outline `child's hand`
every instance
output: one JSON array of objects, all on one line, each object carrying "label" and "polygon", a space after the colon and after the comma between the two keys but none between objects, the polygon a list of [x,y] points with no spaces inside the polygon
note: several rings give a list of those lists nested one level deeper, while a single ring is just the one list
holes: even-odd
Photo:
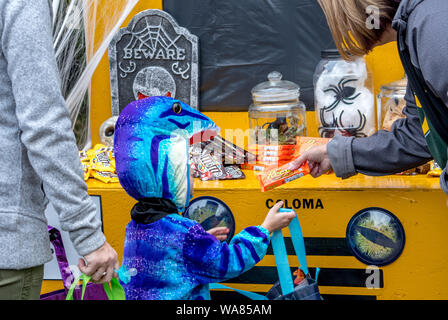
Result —
[{"label": "child's hand", "polygon": [[228,228],[224,227],[218,227],[209,230],[206,232],[216,237],[218,240],[223,241],[227,239],[228,234],[230,231]]},{"label": "child's hand", "polygon": [[271,232],[282,229],[288,226],[292,220],[297,215],[293,212],[286,212],[278,213],[279,209],[283,206],[283,202],[280,201],[270,210],[261,226],[268,230],[269,233],[273,233]]}]

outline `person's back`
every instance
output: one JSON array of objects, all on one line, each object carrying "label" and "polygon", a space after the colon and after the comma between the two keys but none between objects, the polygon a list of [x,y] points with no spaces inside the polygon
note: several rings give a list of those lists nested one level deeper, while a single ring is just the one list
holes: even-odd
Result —
[{"label": "person's back", "polygon": [[[49,0],[0,0],[0,165],[0,298],[19,299],[35,298],[39,296],[43,273],[43,264],[52,259],[47,223],[44,213],[49,199],[58,213],[62,229],[69,232],[72,241],[79,255],[87,256],[105,244],[105,238],[101,230],[101,223],[96,217],[96,209],[87,192],[87,187],[82,176],[82,169],[69,115],[62,95],[59,74],[54,53],[52,31],[51,10]],[[36,277],[32,282],[35,289],[32,294],[26,293],[20,294],[21,289],[30,284],[30,276],[21,284],[17,284],[19,272],[31,268]],[[98,267],[97,261],[91,260],[91,267]],[[118,263],[115,257],[114,263]]]}]

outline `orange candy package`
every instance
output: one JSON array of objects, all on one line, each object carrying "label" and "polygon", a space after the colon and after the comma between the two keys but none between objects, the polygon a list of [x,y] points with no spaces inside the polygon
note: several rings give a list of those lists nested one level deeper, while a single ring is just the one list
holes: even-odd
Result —
[{"label": "orange candy package", "polygon": [[261,174],[257,176],[261,185],[261,191],[264,192],[268,191],[287,183],[300,178],[306,175],[310,174],[310,169],[307,163],[303,163],[301,167],[293,171],[289,170],[289,164],[286,164],[283,166]]},{"label": "orange candy package", "polygon": [[297,137],[297,147],[295,151],[294,158],[298,157],[313,147],[322,145],[326,145],[332,139],[325,138],[305,137]]},{"label": "orange candy package", "polygon": [[[287,183],[302,177],[306,175],[310,174],[310,169],[307,163],[301,164],[303,165],[296,170],[292,171],[288,169],[289,163],[283,163],[281,167],[268,170],[258,176],[261,186],[261,191],[264,192],[268,191]],[[297,137],[297,143],[295,151],[294,158],[298,157],[313,147],[321,145],[326,145],[331,140],[325,138],[303,137]],[[278,157],[276,160],[280,160]]]}]

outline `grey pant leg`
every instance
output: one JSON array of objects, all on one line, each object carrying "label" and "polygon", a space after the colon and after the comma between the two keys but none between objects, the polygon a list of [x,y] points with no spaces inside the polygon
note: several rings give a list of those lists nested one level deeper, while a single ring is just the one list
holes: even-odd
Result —
[{"label": "grey pant leg", "polygon": [[39,300],[42,283],[43,279],[44,265],[21,270],[0,270],[0,300]]}]

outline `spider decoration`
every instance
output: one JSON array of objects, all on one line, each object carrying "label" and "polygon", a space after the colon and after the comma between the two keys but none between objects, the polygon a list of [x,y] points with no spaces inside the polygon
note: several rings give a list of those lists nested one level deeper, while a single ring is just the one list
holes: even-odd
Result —
[{"label": "spider decoration", "polygon": [[[279,129],[285,126],[286,125],[287,127],[287,124],[286,117],[279,117],[274,121],[269,123],[265,123],[262,127],[264,129],[269,129],[267,130],[274,129]],[[268,126],[267,128],[265,127]]]},{"label": "spider decoration", "polygon": [[359,97],[361,93],[356,94],[356,88],[350,86],[346,86],[347,83],[358,81],[358,79],[350,79],[342,78],[339,82],[337,86],[333,85],[329,85],[329,89],[324,90],[325,93],[331,92],[335,93],[334,98],[335,96],[335,101],[328,107],[324,107],[325,111],[330,111],[334,109],[342,102],[348,105],[353,104],[355,99]]},{"label": "spider decoration", "polygon": [[277,117],[275,121],[266,123],[261,126],[257,128],[256,140],[258,144],[264,144],[268,143],[273,144],[274,142],[272,139],[276,140],[279,145],[295,144],[298,130],[298,119],[292,116],[289,120],[289,125],[286,117]]},{"label": "spider decoration", "polygon": [[362,114],[360,110],[357,110],[359,115],[360,119],[359,125],[356,127],[351,126],[349,127],[344,126],[342,122],[342,118],[344,111],[342,111],[339,117],[339,124],[340,132],[341,130],[343,136],[351,136],[359,138],[367,137],[367,135],[361,131],[365,130],[364,129],[366,125],[367,121],[366,115]]},{"label": "spider decoration", "polygon": [[363,115],[360,110],[357,110],[360,119],[359,124],[357,127],[351,126],[345,126],[342,121],[342,116],[343,118],[344,111],[341,112],[338,118],[335,117],[334,113],[332,114],[333,118],[332,123],[326,123],[324,116],[325,109],[321,109],[320,114],[321,121],[322,125],[319,129],[321,136],[325,138],[330,138],[334,137],[335,131],[337,130],[341,132],[342,136],[351,137],[362,138],[367,136],[363,131],[366,125],[367,121],[366,115]]},{"label": "spider decoration", "polygon": [[333,119],[331,123],[327,123],[325,119],[325,109],[321,109],[320,112],[320,120],[322,125],[319,129],[319,132],[322,138],[333,138],[334,136],[335,130],[339,127],[338,122],[336,118],[334,113],[332,113],[332,115]]}]

